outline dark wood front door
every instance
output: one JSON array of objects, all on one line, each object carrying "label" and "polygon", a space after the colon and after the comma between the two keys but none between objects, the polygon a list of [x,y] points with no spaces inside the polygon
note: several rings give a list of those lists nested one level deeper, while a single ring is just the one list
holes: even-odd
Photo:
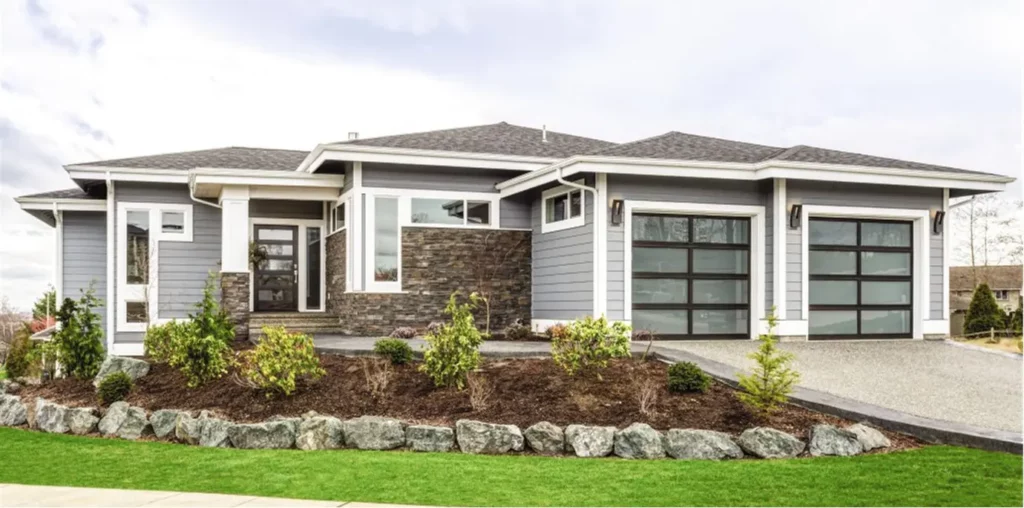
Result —
[{"label": "dark wood front door", "polygon": [[254,302],[256,311],[297,311],[298,297],[298,226],[254,225],[255,246],[265,254],[264,260],[255,267],[254,276]]}]

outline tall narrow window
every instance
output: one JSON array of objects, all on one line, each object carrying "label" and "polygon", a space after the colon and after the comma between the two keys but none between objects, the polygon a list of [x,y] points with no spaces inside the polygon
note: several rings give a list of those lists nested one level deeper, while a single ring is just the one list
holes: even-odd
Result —
[{"label": "tall narrow window", "polygon": [[127,232],[125,244],[127,265],[126,275],[128,284],[149,284],[149,266],[150,262],[149,247],[149,211],[128,211],[126,223]]},{"label": "tall narrow window", "polygon": [[306,288],[306,310],[319,310],[321,306],[320,296],[321,292],[321,236],[319,227],[310,226],[306,228],[307,267]]},{"label": "tall narrow window", "polygon": [[375,197],[374,232],[374,281],[381,282],[398,282],[399,261],[398,199],[389,197]]}]

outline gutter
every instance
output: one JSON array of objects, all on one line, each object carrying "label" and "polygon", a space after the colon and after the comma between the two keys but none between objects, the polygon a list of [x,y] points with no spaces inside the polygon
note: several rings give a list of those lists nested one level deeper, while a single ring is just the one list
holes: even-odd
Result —
[{"label": "gutter", "polygon": [[206,205],[218,209],[222,209],[221,205],[202,200],[196,197],[194,193],[195,191],[195,175],[190,173],[188,182],[189,196],[191,200],[197,203]]}]

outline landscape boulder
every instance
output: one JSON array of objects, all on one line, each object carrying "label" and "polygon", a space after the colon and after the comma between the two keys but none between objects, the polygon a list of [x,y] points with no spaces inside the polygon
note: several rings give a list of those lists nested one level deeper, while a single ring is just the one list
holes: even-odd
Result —
[{"label": "landscape boulder", "polygon": [[805,443],[792,435],[775,429],[764,427],[745,429],[736,442],[745,453],[760,458],[788,458],[797,456],[805,449]]},{"label": "landscape boulder", "polygon": [[150,365],[145,361],[138,359],[126,357],[109,356],[104,360],[92,384],[97,387],[103,379],[111,374],[118,372],[123,372],[127,374],[133,382],[146,375],[149,371]]},{"label": "landscape boulder", "polygon": [[17,426],[27,423],[27,409],[21,401],[20,396],[10,395],[0,395],[0,426]]},{"label": "landscape boulder", "polygon": [[450,427],[445,427],[422,425],[411,425],[406,428],[406,445],[414,451],[427,452],[447,452],[451,450],[454,445],[455,437],[454,431]]},{"label": "landscape boulder", "polygon": [[125,420],[127,416],[130,405],[124,401],[118,401],[110,404],[103,416],[99,421],[98,428],[101,434],[108,436],[116,434]]},{"label": "landscape boulder", "polygon": [[519,428],[514,425],[488,423],[470,420],[457,420],[456,425],[456,438],[462,453],[479,454],[499,454],[511,451],[522,451],[524,447],[524,438]]},{"label": "landscape boulder", "polygon": [[890,440],[881,432],[871,427],[861,423],[857,423],[846,427],[846,430],[854,433],[857,437],[864,451],[868,451],[880,448],[887,448],[891,446]]},{"label": "landscape boulder", "polygon": [[98,423],[100,419],[96,416],[97,410],[88,406],[87,408],[68,408],[65,413],[65,424],[71,433],[77,435],[85,435],[96,431]]},{"label": "landscape boulder", "polygon": [[293,433],[298,434],[299,426],[304,419],[301,417],[287,417],[279,415],[276,415],[271,417],[266,421],[271,422],[284,422],[292,427]]},{"label": "landscape boulder", "polygon": [[565,441],[564,430],[560,427],[546,421],[542,421],[527,428],[523,433],[525,439],[528,446],[533,450],[541,454],[560,454],[565,452]]},{"label": "landscape boulder", "polygon": [[312,416],[303,419],[299,425],[296,440],[296,447],[303,450],[320,450],[341,448],[344,444],[343,422],[337,418],[326,416]]},{"label": "landscape boulder", "polygon": [[200,428],[200,435],[198,445],[205,447],[230,447],[231,441],[228,433],[233,424],[228,421],[216,418],[201,416],[199,420]]},{"label": "landscape boulder", "polygon": [[671,429],[666,433],[664,442],[667,455],[677,459],[718,460],[743,458],[743,452],[728,434],[715,431],[691,429]]},{"label": "landscape boulder", "polygon": [[14,381],[7,379],[3,379],[5,380],[0,380],[0,395],[6,394],[11,395],[15,395],[19,392],[21,388],[20,384]]},{"label": "landscape boulder", "polygon": [[117,437],[129,440],[136,440],[149,430],[149,421],[145,409],[138,407],[129,407],[121,424],[116,433]]},{"label": "landscape boulder", "polygon": [[616,427],[611,427],[575,425],[568,425],[565,430],[566,449],[574,453],[579,457],[603,457],[611,454],[614,448],[615,435]]},{"label": "landscape boulder", "polygon": [[175,424],[174,435],[178,441],[188,444],[195,445],[199,444],[203,424],[209,417],[208,411],[202,411],[198,418],[194,417],[187,413],[180,413]]},{"label": "landscape boulder", "polygon": [[39,429],[49,433],[65,433],[69,430],[65,422],[67,407],[46,400],[42,398],[36,398],[36,427]]},{"label": "landscape boulder", "polygon": [[232,447],[246,449],[283,449],[292,448],[295,443],[295,426],[290,421],[278,420],[252,424],[233,424],[228,429],[228,434]]},{"label": "landscape boulder", "polygon": [[614,438],[614,454],[622,458],[633,459],[656,459],[665,457],[662,434],[645,423],[634,423],[629,426],[616,432]]},{"label": "landscape boulder", "polygon": [[367,450],[388,450],[402,447],[405,443],[405,424],[399,420],[374,416],[364,416],[347,420],[343,424],[344,439],[347,446]]},{"label": "landscape boulder", "polygon": [[158,410],[153,412],[150,418],[150,424],[156,438],[162,439],[171,436],[175,433],[178,420],[181,415],[185,415],[192,416],[188,413],[183,411],[168,409]]},{"label": "landscape boulder", "polygon": [[863,448],[857,436],[854,432],[825,424],[813,425],[810,432],[809,453],[813,456],[850,456],[860,454]]}]

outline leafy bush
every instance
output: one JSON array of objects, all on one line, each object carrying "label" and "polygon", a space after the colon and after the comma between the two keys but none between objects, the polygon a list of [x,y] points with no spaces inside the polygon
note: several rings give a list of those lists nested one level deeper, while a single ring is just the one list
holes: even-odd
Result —
[{"label": "leafy bush", "polygon": [[16,379],[22,377],[33,377],[39,375],[41,366],[38,355],[34,353],[35,345],[30,338],[32,332],[28,326],[23,325],[16,331],[9,348],[5,365],[7,376],[12,379]]},{"label": "leafy bush", "polygon": [[97,388],[97,394],[100,401],[103,405],[108,405],[125,399],[131,390],[133,386],[132,380],[128,374],[124,372],[115,372],[103,378]]},{"label": "leafy bush", "polygon": [[557,338],[564,338],[568,332],[568,328],[563,324],[558,323],[550,326],[545,330],[545,334],[549,339],[553,340]]},{"label": "leafy bush", "polygon": [[195,388],[209,381],[220,378],[227,372],[230,361],[230,347],[221,340],[211,335],[201,336],[194,334],[194,329],[190,327],[182,327],[173,338],[168,364],[176,368],[186,377],[188,388]]},{"label": "leafy bush", "polygon": [[669,391],[675,393],[698,392],[706,392],[711,384],[711,378],[695,364],[691,362],[679,362],[670,366],[668,370],[668,387]]},{"label": "leafy bush", "polygon": [[57,317],[60,323],[60,328],[54,332],[50,347],[65,373],[80,379],[90,379],[95,377],[104,358],[103,333],[99,316],[92,310],[100,304],[96,297],[91,283],[89,288],[83,292],[79,300],[65,299],[58,312]]},{"label": "leafy bush", "polygon": [[391,365],[400,365],[405,364],[411,361],[414,353],[408,343],[400,339],[383,338],[374,343],[374,353],[378,355],[390,359]]},{"label": "leafy bush", "polygon": [[478,349],[483,340],[481,334],[475,326],[472,312],[479,300],[475,292],[470,295],[469,302],[461,304],[457,302],[458,291],[451,294],[444,312],[452,320],[443,324],[438,332],[428,334],[425,338],[428,346],[424,353],[424,361],[419,369],[428,374],[438,387],[454,386],[461,391],[465,387],[467,374],[478,367],[480,358]]},{"label": "leafy bush", "polygon": [[189,335],[198,335],[197,327],[193,323],[186,321],[180,322],[173,320],[162,325],[150,326],[145,333],[144,342],[144,354],[152,360],[158,362],[168,362],[173,352],[176,345],[174,340]]},{"label": "leafy bush", "polygon": [[551,349],[553,360],[570,375],[575,375],[578,371],[594,368],[605,368],[611,359],[630,356],[630,326],[620,322],[616,322],[610,325],[604,316],[598,319],[589,316],[572,322],[566,327],[565,333],[553,336]]},{"label": "leafy bush", "polygon": [[505,328],[503,332],[506,340],[527,340],[533,337],[533,333],[531,328],[528,324],[524,323],[520,320],[517,320]]},{"label": "leafy bush", "polygon": [[799,379],[799,374],[789,367],[794,358],[793,354],[778,349],[774,331],[778,321],[773,311],[768,315],[769,327],[768,333],[760,336],[760,348],[747,356],[755,361],[755,367],[751,375],[737,374],[742,391],[737,393],[738,398],[744,403],[758,412],[767,414],[774,411],[788,401],[788,396]]},{"label": "leafy bush", "polygon": [[991,329],[1001,330],[1004,325],[1003,311],[999,308],[992,292],[986,283],[982,283],[976,288],[966,313],[964,329],[966,334],[985,332]]},{"label": "leafy bush", "polygon": [[407,339],[415,337],[416,333],[415,329],[410,327],[399,327],[393,330],[389,336],[393,338],[403,339]]},{"label": "leafy bush", "polygon": [[210,272],[206,281],[203,292],[203,299],[195,305],[197,312],[188,316],[196,328],[195,334],[202,337],[211,336],[229,346],[235,338],[235,330],[229,314],[220,305],[215,295],[216,285],[214,272]]},{"label": "leafy bush", "polygon": [[295,392],[297,379],[317,380],[327,373],[320,366],[319,358],[314,349],[313,338],[301,333],[289,333],[283,326],[263,327],[263,337],[253,349],[241,353],[241,370],[243,376],[257,387],[266,391],[268,398],[277,392],[288,397]]}]

